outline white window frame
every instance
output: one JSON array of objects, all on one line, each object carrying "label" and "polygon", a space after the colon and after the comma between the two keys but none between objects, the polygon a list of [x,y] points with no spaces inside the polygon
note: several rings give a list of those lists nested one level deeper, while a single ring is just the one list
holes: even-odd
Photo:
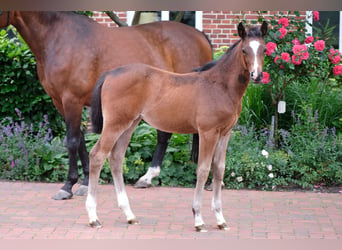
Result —
[{"label": "white window frame", "polygon": [[[195,28],[201,31],[203,31],[203,11],[196,11],[195,14]],[[135,11],[127,11],[127,22],[130,26],[132,23]],[[169,21],[169,17],[170,15],[169,11],[161,11],[161,20],[164,21]]]}]

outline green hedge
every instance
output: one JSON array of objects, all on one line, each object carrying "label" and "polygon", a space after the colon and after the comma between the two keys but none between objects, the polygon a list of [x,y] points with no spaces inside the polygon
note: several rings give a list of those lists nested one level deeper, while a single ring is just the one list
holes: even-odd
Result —
[{"label": "green hedge", "polygon": [[0,30],[0,68],[1,66],[0,81],[1,86],[0,91],[0,120],[6,117],[17,117],[15,109],[19,109],[22,114],[22,117],[25,117],[26,121],[33,124],[34,129],[38,129],[39,123],[42,119],[44,115],[48,115],[51,127],[55,135],[60,135],[65,129],[64,122],[62,117],[54,106],[50,97],[46,94],[39,81],[37,75],[35,58],[25,42],[20,37],[9,39],[8,40],[6,30],[2,30]]}]

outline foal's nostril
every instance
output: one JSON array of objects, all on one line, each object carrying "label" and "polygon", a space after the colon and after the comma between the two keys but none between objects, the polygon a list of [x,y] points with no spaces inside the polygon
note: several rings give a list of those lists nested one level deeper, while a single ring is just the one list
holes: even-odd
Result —
[{"label": "foal's nostril", "polygon": [[263,76],[263,74],[261,73],[256,77],[255,81],[258,82],[260,82],[262,80]]}]

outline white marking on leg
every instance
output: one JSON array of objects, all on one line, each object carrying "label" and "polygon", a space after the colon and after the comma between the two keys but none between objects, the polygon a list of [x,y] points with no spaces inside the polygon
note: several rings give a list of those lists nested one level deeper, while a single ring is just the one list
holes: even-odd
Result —
[{"label": "white marking on leg", "polygon": [[212,203],[212,210],[214,211],[217,222],[217,225],[221,225],[226,222],[224,218],[222,213],[222,209],[221,202],[218,200],[215,201],[214,197],[213,196]]},{"label": "white marking on leg", "polygon": [[258,76],[258,67],[257,52],[260,45],[260,42],[258,41],[251,41],[249,44],[252,49],[252,50],[254,54],[254,59],[253,72],[254,76]]},{"label": "white marking on leg", "polygon": [[96,209],[97,205],[96,200],[91,194],[88,194],[86,201],[86,208],[88,212],[89,221],[90,223],[95,222],[98,220],[97,213],[96,214]]},{"label": "white marking on leg", "polygon": [[124,214],[126,215],[127,221],[128,221],[132,220],[136,218],[132,211],[131,210],[129,203],[129,201],[127,195],[125,191],[120,191],[122,192],[117,192],[117,196],[118,204],[119,208],[123,210]]},{"label": "white marking on leg", "polygon": [[160,171],[160,166],[156,166],[158,167],[149,167],[147,173],[139,179],[139,181],[143,181],[147,183],[147,184],[151,184],[153,178],[157,177],[158,175],[159,177]]}]

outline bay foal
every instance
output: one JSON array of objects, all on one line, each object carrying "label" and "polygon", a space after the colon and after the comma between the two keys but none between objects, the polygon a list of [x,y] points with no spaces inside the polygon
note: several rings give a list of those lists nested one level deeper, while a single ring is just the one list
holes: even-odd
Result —
[{"label": "bay foal", "polygon": [[205,183],[212,164],[213,182],[213,189],[212,208],[215,214],[218,227],[224,230],[229,229],[223,216],[221,202],[221,184],[224,174],[226,154],[226,150],[231,130],[236,123],[241,112],[242,98],[250,80],[257,82],[262,81],[262,71],[266,47],[264,37],[267,31],[267,25],[265,21],[260,28],[254,27],[246,31],[242,23],[238,24],[238,33],[241,39],[230,48],[220,60],[207,64],[196,72],[185,74],[172,73],[143,64],[133,64],[120,67],[103,75],[96,84],[92,99],[92,122],[96,133],[102,131],[100,138],[90,152],[90,172],[88,196],[86,202],[90,225],[94,227],[101,227],[96,211],[97,189],[100,171],[105,160],[109,156],[110,164],[119,207],[123,210],[129,223],[137,223],[136,217],[131,210],[125,189],[122,171],[122,165],[127,147],[132,133],[137,125],[142,119],[152,126],[163,131],[175,133],[199,133],[200,143],[196,185],[192,209],[195,219],[195,227],[197,231],[206,231],[201,213],[202,196]]}]

